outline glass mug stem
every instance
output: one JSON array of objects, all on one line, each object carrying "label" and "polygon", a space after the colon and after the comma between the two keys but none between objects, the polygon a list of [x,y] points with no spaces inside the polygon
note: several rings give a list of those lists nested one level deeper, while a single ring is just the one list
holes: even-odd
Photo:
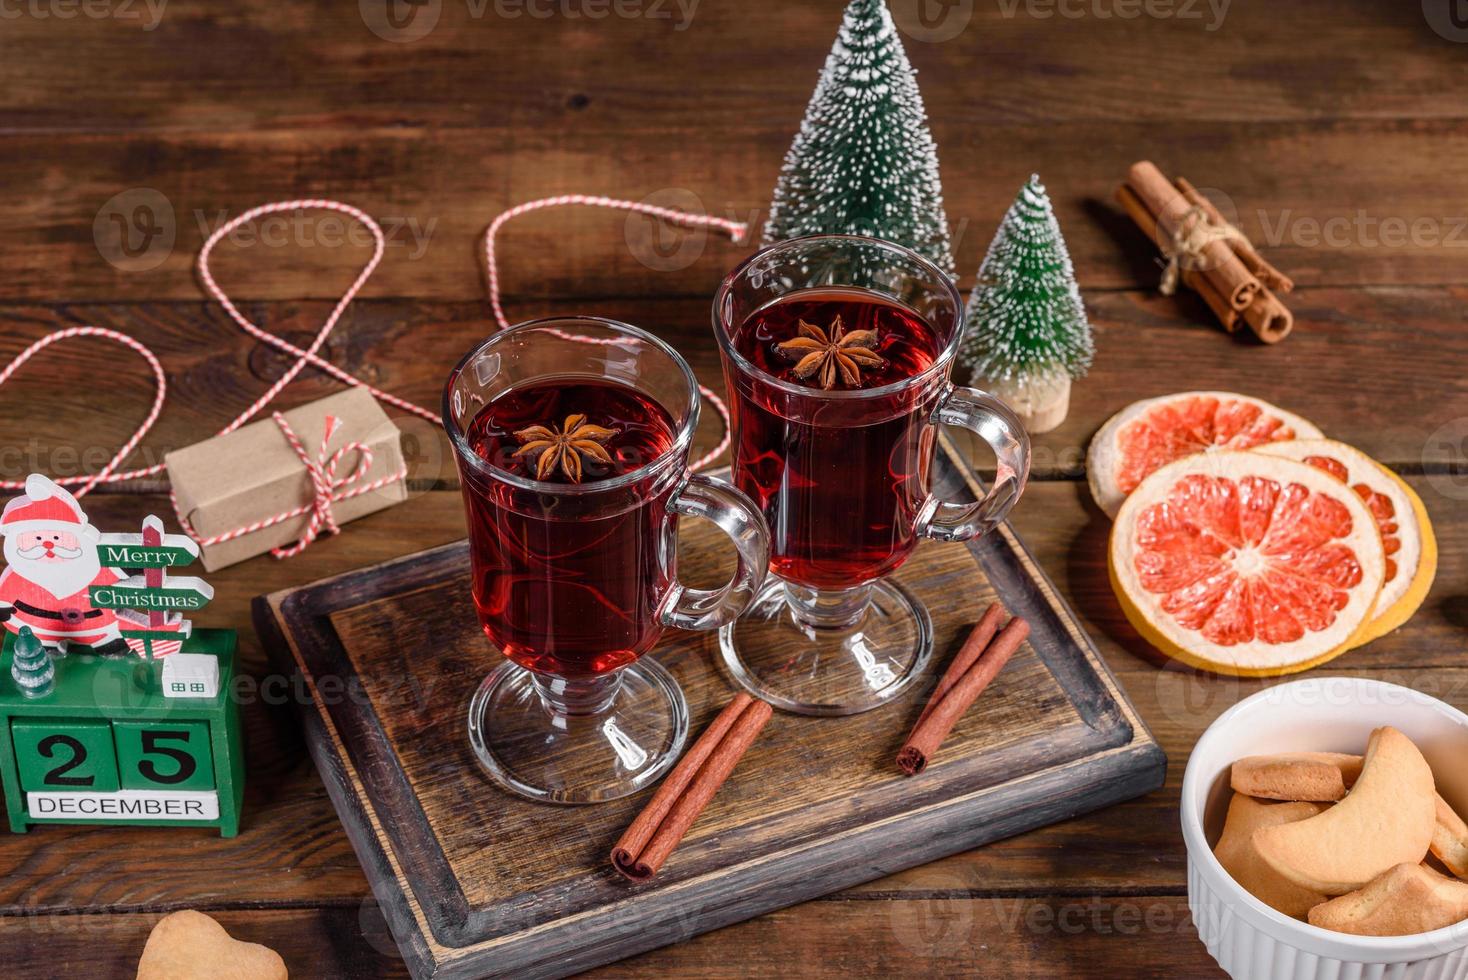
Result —
[{"label": "glass mug stem", "polygon": [[996,456],[996,476],[987,493],[978,501],[964,504],[945,502],[930,494],[919,512],[916,524],[917,533],[941,541],[965,541],[986,534],[1004,520],[1021,495],[1027,483],[1031,458],[1029,438],[1017,416],[1001,401],[988,393],[965,387],[953,387],[940,402],[933,414],[934,423],[962,427],[976,434],[990,446]]},{"label": "glass mug stem", "polygon": [[727,484],[699,475],[691,475],[669,501],[669,510],[683,516],[708,519],[728,536],[736,549],[737,565],[731,581],[722,588],[715,590],[690,589],[675,581],[664,604],[660,619],[664,625],[695,631],[717,629],[737,619],[750,605],[764,578],[769,559],[769,542],[763,518],[749,498]]},{"label": "glass mug stem", "polygon": [[871,599],[872,582],[843,590],[820,590],[785,581],[783,585],[786,602],[797,625],[806,630],[844,630],[858,623],[866,613]]},{"label": "glass mug stem", "polygon": [[542,705],[551,716],[593,716],[603,714],[615,701],[622,685],[622,670],[617,670],[606,674],[572,678],[531,671],[528,676]]}]

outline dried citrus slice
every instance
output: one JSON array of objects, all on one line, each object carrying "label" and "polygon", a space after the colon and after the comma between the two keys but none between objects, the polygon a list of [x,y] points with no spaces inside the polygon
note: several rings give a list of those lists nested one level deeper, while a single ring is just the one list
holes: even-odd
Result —
[{"label": "dried citrus slice", "polygon": [[1244,676],[1269,676],[1299,671],[1331,659],[1350,648],[1368,623],[1385,575],[1385,553],[1370,510],[1350,488],[1326,472],[1303,463],[1252,452],[1223,451],[1189,456],[1154,471],[1132,492],[1117,515],[1110,542],[1109,566],[1113,587],[1128,619],[1144,638],[1169,656],[1201,669]]},{"label": "dried citrus slice", "polygon": [[1300,461],[1320,468],[1346,483],[1368,505],[1382,538],[1385,554],[1385,580],[1375,612],[1359,642],[1364,643],[1377,638],[1405,623],[1420,607],[1430,589],[1437,567],[1437,548],[1432,525],[1420,497],[1398,475],[1350,445],[1327,439],[1299,439],[1257,447],[1259,452]]},{"label": "dried citrus slice", "polygon": [[1122,502],[1150,473],[1179,458],[1203,451],[1250,449],[1258,445],[1298,438],[1319,438],[1322,433],[1310,422],[1260,399],[1231,392],[1192,391],[1135,402],[1111,417],[1092,440],[1087,456],[1087,473],[1092,495],[1103,511],[1114,517]]}]

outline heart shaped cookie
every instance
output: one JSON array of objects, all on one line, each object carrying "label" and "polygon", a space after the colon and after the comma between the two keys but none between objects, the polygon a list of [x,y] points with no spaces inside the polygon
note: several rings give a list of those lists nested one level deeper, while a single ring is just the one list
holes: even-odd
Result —
[{"label": "heart shaped cookie", "polygon": [[137,980],[287,980],[288,974],[283,960],[276,952],[262,945],[235,940],[214,918],[193,910],[184,910],[167,915],[157,923],[150,934],[139,962]]}]

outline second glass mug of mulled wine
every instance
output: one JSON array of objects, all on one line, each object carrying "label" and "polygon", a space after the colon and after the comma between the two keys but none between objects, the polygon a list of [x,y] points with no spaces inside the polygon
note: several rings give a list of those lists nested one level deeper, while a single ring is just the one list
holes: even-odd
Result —
[{"label": "second glass mug of mulled wine", "polygon": [[[473,750],[485,771],[504,788],[534,800],[585,804],[629,795],[654,781],[676,761],[687,737],[688,709],[676,681],[647,655],[667,625],[702,631],[726,625],[746,609],[761,586],[768,560],[768,534],[757,507],[734,488],[688,472],[688,457],[699,413],[699,388],[686,362],[661,340],[637,328],[596,317],[571,317],[529,322],[498,333],[465,356],[449,378],[444,401],[444,423],[456,451],[469,529],[473,602],[484,633],[509,659],[487,676],[469,704],[469,733]],[[684,588],[676,578],[679,515],[708,518],[730,537],[738,560],[732,581],[718,591]]]},{"label": "second glass mug of mulled wine", "polygon": [[[963,323],[962,301],[952,279],[916,252],[883,241],[855,236],[816,236],[778,243],[754,255],[729,275],[716,294],[713,313],[733,414],[733,482],[761,507],[771,532],[771,577],[746,615],[720,632],[721,657],[735,681],[778,708],[810,715],[847,715],[886,704],[921,674],[933,651],[932,621],[919,599],[889,576],[910,556],[922,536],[957,542],[984,534],[1002,522],[1026,486],[1030,459],[1029,440],[1016,416],[993,395],[952,385],[949,378]],[[941,501],[929,491],[938,427],[944,424],[969,428],[993,449],[997,474],[983,499],[965,505]]]}]

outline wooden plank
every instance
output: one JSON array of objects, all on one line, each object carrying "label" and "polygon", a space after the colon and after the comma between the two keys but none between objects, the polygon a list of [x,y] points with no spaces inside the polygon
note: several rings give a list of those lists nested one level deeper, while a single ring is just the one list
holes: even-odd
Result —
[{"label": "wooden plank", "polygon": [[[1121,898],[1041,891],[1032,897],[995,897],[956,888],[892,901],[853,900],[837,896],[796,906],[599,969],[587,976],[598,978],[661,976],[737,980],[751,976],[796,976],[837,980],[853,976],[928,977],[1023,977],[1110,978],[1125,964],[1125,976],[1157,980],[1222,977],[1196,935],[1184,896],[1142,891]],[[386,937],[378,911],[369,902],[366,906],[210,912],[239,938],[268,944],[282,954],[292,975],[333,980],[407,977],[404,965],[384,944]],[[94,914],[0,918],[0,938],[14,976],[130,976],[158,913]]]},{"label": "wooden plank", "polygon": [[748,976],[1045,977],[1085,978],[1134,977],[1160,980],[1223,977],[1197,937],[1184,896],[1143,894],[1125,898],[1068,897],[994,898],[940,892],[920,898],[895,901],[820,901],[782,911],[597,971],[602,978],[665,975],[730,980]]},{"label": "wooden plank", "polygon": [[[473,0],[415,5],[390,25],[372,8],[322,2],[295,4],[288,18],[263,0],[248,0],[222,10],[189,3],[108,5],[114,17],[17,15],[6,19],[9,56],[0,67],[0,113],[10,131],[46,133],[408,127],[509,130],[550,127],[602,133],[757,125],[793,129],[840,23],[840,6],[809,4],[723,4],[682,0],[557,4],[529,0]],[[1463,116],[1468,107],[1449,85],[1460,67],[1453,44],[1432,34],[1416,5],[1341,5],[1325,0],[1296,0],[1286,5],[1205,2],[1164,4],[954,4],[928,12],[901,0],[891,5],[933,116],[959,126],[1025,121],[1214,119],[1219,120]]]},{"label": "wooden plank", "polygon": [[[1165,298],[1135,293],[1088,292],[1099,353],[1091,373],[1074,387],[1069,418],[1060,428],[1035,439],[1035,476],[1080,476],[1086,444],[1102,420],[1134,399],[1187,388],[1238,390],[1271,400],[1309,417],[1326,432],[1410,473],[1425,466],[1442,469],[1465,462],[1456,436],[1441,427],[1468,417],[1468,382],[1459,366],[1468,361],[1468,334],[1461,329],[1461,307],[1468,290],[1441,288],[1300,290],[1293,299],[1300,326],[1284,345],[1267,348],[1222,334],[1193,296]],[[8,310],[9,329],[0,338],[0,361],[59,325],[79,322],[114,327],[143,340],[161,356],[170,374],[170,400],[157,426],[130,463],[159,463],[166,452],[211,436],[285,370],[285,358],[248,340],[217,308],[191,302],[138,305],[24,306]],[[0,404],[26,408],[0,415],[0,478],[15,479],[34,469],[65,476],[100,469],[152,402],[151,378],[140,359],[104,341],[73,341],[42,354],[0,391]],[[388,391],[436,410],[450,364],[489,333],[484,304],[375,300],[356,303],[325,348],[325,357]],[[592,311],[652,329],[682,351],[705,384],[724,390],[708,320],[707,298],[526,301],[509,305],[513,319]],[[406,446],[416,484],[454,485],[457,477],[445,443],[429,423],[408,416],[400,422],[409,437]],[[306,344],[330,308],[325,302],[251,304],[251,314],[297,344]],[[283,393],[276,407],[287,408],[340,390],[337,383],[308,370]],[[712,409],[706,408],[698,448],[712,447],[720,429]],[[97,378],[107,378],[106,390],[93,397]]]},{"label": "wooden plank", "polygon": [[[366,294],[469,301],[482,295],[478,239],[491,219],[509,206],[556,193],[585,192],[679,206],[759,224],[800,112],[794,104],[781,126],[734,125],[716,134],[674,129],[626,132],[609,154],[604,136],[556,127],[488,130],[318,128],[309,132],[177,133],[94,136],[14,135],[0,145],[0,166],[20,193],[0,194],[0,223],[10,231],[0,265],[11,301],[194,299],[200,294],[191,264],[206,233],[251,205],[310,194],[347,200],[378,216],[392,233],[386,259]],[[1468,216],[1454,192],[1468,176],[1468,120],[1244,122],[1221,129],[1207,121],[971,124],[946,118],[934,129],[943,152],[946,199],[963,283],[970,283],[997,223],[1039,160],[1081,281],[1087,288],[1153,288],[1158,278],[1157,250],[1110,201],[1129,164],[1145,154],[1204,188],[1299,285],[1464,283]],[[506,292],[533,297],[708,295],[746,250],[704,231],[678,231],[644,216],[564,210],[521,219],[505,232],[503,259]],[[281,220],[219,252],[220,279],[241,298],[335,298],[367,256],[344,223]]]},{"label": "wooden plank", "polygon": [[[1105,530],[1084,498],[1084,487],[1068,483],[1036,483],[1016,513],[1015,525],[1085,624],[1172,761],[1168,788],[1131,803],[901,873],[865,887],[885,894],[948,887],[989,888],[1011,895],[1047,881],[1055,888],[1103,893],[1132,888],[1178,888],[1184,883],[1181,844],[1176,829],[1176,793],[1188,752],[1210,719],[1263,684],[1156,669],[1111,636],[1125,630],[1098,563]],[[145,841],[156,831],[50,828],[23,836],[0,835],[0,863],[11,870],[0,883],[0,910],[73,907],[114,908],[161,902],[202,902],[221,895],[239,901],[343,901],[366,894],[366,883],[284,704],[245,705],[249,773],[241,838],[227,844],[203,834],[188,839],[188,860],[180,862]],[[271,675],[249,621],[249,599],[267,590],[306,582],[456,539],[464,533],[457,491],[418,493],[408,503],[346,526],[341,536],[320,541],[286,563],[262,557],[212,575],[217,597],[200,624],[238,628],[245,672],[262,679]],[[1462,602],[1468,588],[1468,522],[1464,503],[1436,492],[1427,477],[1411,479],[1436,517],[1442,558],[1438,581],[1423,610],[1404,629],[1338,661],[1330,672],[1362,672],[1412,686],[1468,709],[1468,674],[1461,662]],[[155,495],[92,495],[84,503],[98,526],[131,526],[147,512],[167,513],[167,500]],[[129,874],[117,873],[119,855],[125,855]]]},{"label": "wooden plank", "polygon": [[[202,902],[197,907],[216,918],[235,939],[267,945],[281,955],[291,976],[332,980],[358,980],[365,977],[395,978],[408,976],[377,909],[369,898],[359,903],[323,907],[257,908],[217,908]],[[38,910],[0,916],[0,939],[13,975],[41,977],[133,977],[149,932],[166,911],[103,913],[80,910],[56,913]]]}]

